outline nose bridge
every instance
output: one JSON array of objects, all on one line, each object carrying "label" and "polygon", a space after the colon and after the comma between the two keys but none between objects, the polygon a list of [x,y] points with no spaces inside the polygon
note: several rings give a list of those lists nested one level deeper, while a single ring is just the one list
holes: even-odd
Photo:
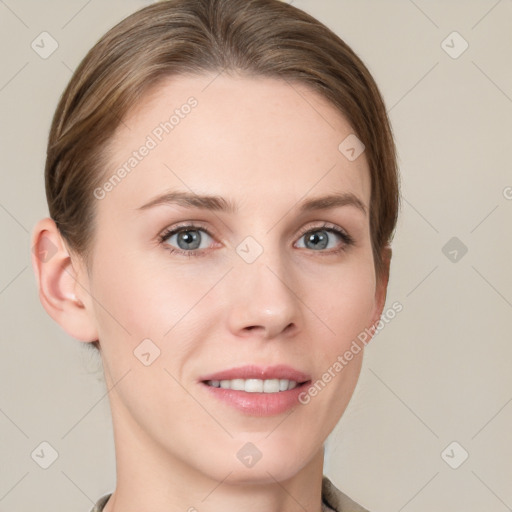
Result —
[{"label": "nose bridge", "polygon": [[288,328],[292,324],[298,327],[300,310],[298,301],[293,289],[293,271],[286,259],[286,254],[282,252],[278,244],[270,246],[271,237],[266,236],[266,247],[261,244],[252,237],[247,237],[237,247],[231,280],[230,301],[231,306],[230,319],[231,329],[236,332],[252,331],[256,328],[264,332],[265,337],[273,337]]}]

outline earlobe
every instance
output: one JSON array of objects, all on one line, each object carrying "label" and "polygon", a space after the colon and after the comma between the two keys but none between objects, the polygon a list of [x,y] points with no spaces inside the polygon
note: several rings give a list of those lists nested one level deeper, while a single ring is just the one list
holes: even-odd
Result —
[{"label": "earlobe", "polygon": [[47,312],[69,335],[81,341],[94,341],[98,339],[90,301],[87,292],[89,288],[86,273],[80,272],[74,267],[72,259],[64,241],[54,221],[50,218],[44,218],[37,223],[32,232],[31,243],[32,250],[31,259],[38,288],[40,301]]}]

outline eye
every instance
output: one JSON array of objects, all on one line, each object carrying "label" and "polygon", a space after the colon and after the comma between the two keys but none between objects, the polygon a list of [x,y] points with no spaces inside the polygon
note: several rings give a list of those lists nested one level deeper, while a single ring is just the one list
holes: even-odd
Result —
[{"label": "eye", "polygon": [[[187,256],[199,256],[208,254],[208,249],[212,247],[213,238],[211,234],[203,227],[191,224],[187,224],[174,227],[168,229],[159,236],[159,241],[169,252]],[[335,254],[347,250],[349,246],[354,245],[354,239],[343,230],[335,225],[323,224],[323,225],[311,228],[311,227],[303,229],[299,235],[299,242],[297,242],[296,247],[323,253],[327,255]],[[304,238],[304,242],[300,241]]]},{"label": "eye", "polygon": [[[347,249],[348,246],[353,245],[353,239],[345,232],[337,227],[324,225],[313,228],[308,228],[302,232],[297,247],[302,248],[331,253],[336,253]],[[300,240],[303,239],[305,240],[301,245]]]},{"label": "eye", "polygon": [[160,242],[166,246],[171,253],[175,252],[189,256],[198,255],[201,250],[207,249],[211,246],[213,239],[206,229],[193,225],[186,225],[173,228],[167,230],[159,236]]}]

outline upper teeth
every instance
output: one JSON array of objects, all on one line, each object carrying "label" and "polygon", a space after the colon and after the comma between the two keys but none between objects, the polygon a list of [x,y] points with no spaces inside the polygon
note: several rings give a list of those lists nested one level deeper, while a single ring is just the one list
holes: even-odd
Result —
[{"label": "upper teeth", "polygon": [[214,387],[218,387],[226,389],[238,390],[248,392],[252,392],[275,393],[292,389],[296,387],[298,383],[296,381],[285,379],[270,379],[266,380],[256,379],[233,379],[231,380],[213,380],[207,381],[207,384]]}]

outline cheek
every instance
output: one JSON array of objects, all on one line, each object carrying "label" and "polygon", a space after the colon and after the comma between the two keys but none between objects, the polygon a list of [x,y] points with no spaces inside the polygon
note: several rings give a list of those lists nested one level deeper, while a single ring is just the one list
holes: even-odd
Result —
[{"label": "cheek", "polygon": [[352,339],[362,330],[366,327],[371,320],[375,304],[375,289],[373,284],[364,280],[357,281],[345,282],[331,291],[332,295],[330,305],[329,312],[333,325],[333,329],[336,333],[336,337],[346,340],[348,338]]},{"label": "cheek", "polygon": [[321,330],[323,336],[314,336],[316,350],[310,355],[317,360],[315,380],[309,393],[303,398],[309,417],[314,418],[322,436],[327,436],[339,420],[346,408],[354,391],[360,372],[364,350],[364,345],[357,337],[371,325],[375,304],[375,283],[372,266],[360,265],[358,271],[354,265],[341,272],[324,287],[324,293],[310,294],[310,300],[316,305],[311,307],[320,317],[327,328]]},{"label": "cheek", "polygon": [[327,327],[324,339],[325,344],[324,349],[330,352],[340,350],[360,333],[371,324],[375,308],[375,289],[376,285],[373,262],[366,258],[362,258],[354,264],[339,267],[335,272],[323,279],[321,288],[316,284],[316,292],[307,294],[310,306]]},{"label": "cheek", "polygon": [[199,283],[187,281],[181,277],[179,268],[170,277],[168,268],[159,269],[147,263],[139,254],[126,254],[120,251],[115,255],[114,250],[107,257],[99,258],[94,277],[93,295],[96,300],[96,311],[102,329],[109,335],[124,335],[128,334],[148,336],[150,333],[159,338],[176,323],[186,310],[204,291]]},{"label": "cheek", "polygon": [[156,279],[147,268],[138,265],[127,256],[119,254],[114,258],[112,252],[109,258],[98,259],[92,290],[94,301],[95,315],[100,343],[106,355],[115,355],[107,358],[121,370],[133,364],[134,350],[146,339],[152,340],[159,347],[164,333],[173,326],[173,319],[179,312],[176,300],[169,300],[169,290]]}]

